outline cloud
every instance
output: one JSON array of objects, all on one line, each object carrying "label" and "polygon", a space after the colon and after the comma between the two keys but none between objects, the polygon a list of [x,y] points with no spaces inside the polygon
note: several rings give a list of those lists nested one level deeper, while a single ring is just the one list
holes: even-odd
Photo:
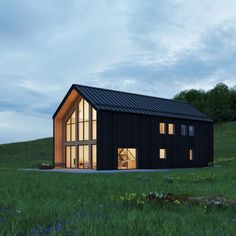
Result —
[{"label": "cloud", "polygon": [[0,143],[5,143],[23,141],[40,138],[43,138],[51,136],[52,130],[52,120],[49,119],[44,117],[31,116],[27,114],[21,112],[13,111],[0,111],[0,128],[1,132],[0,139]]},{"label": "cloud", "polygon": [[[102,0],[98,2],[94,0],[80,1],[48,1],[44,0],[36,2],[32,0],[13,1],[1,0],[0,5],[0,124],[1,129],[0,142],[5,142],[28,139],[52,135],[51,128],[51,117],[72,83],[76,83],[109,88],[171,98],[182,89],[195,88],[209,89],[219,82],[223,82],[233,87],[236,83],[236,14],[236,2],[228,0],[217,0],[213,3],[204,1],[170,0],[149,1],[121,0],[117,2]],[[28,122],[19,128],[15,117],[13,123],[10,119],[12,115],[19,116],[19,120]],[[40,124],[40,135],[35,128],[35,123]],[[19,129],[19,134],[16,139],[14,128]]]}]

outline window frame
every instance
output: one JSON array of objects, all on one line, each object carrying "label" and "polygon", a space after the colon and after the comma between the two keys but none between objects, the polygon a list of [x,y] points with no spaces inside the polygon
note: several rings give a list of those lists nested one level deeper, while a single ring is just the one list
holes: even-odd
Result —
[{"label": "window frame", "polygon": [[[195,126],[193,125],[189,125],[188,128],[188,132],[189,136],[195,136]],[[192,130],[190,133],[190,128],[192,128]]]},{"label": "window frame", "polygon": [[[181,130],[180,128],[181,132],[181,136],[187,136],[187,125],[181,124]],[[183,133],[183,129],[184,127],[184,131]]]}]

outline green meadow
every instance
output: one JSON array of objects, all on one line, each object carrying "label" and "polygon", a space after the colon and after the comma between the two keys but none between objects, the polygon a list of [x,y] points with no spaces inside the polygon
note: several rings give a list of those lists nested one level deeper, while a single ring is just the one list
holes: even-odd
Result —
[{"label": "green meadow", "polygon": [[52,161],[52,138],[28,142],[0,145],[0,235],[185,235],[236,235],[236,207],[211,207],[205,208],[201,206],[183,202],[177,204],[167,203],[158,204],[146,202],[142,204],[131,204],[119,198],[126,193],[145,194],[152,192],[162,193],[189,194],[195,196],[213,196],[220,195],[228,199],[236,199],[236,122],[216,124],[214,132],[215,154],[215,167],[195,169],[177,169],[166,172],[128,173],[100,174],[77,174],[55,173],[18,170],[22,168],[31,168],[41,161]]}]

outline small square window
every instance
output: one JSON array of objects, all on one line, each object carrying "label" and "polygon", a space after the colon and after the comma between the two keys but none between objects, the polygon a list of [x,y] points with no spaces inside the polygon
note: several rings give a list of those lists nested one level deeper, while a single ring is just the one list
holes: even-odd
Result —
[{"label": "small square window", "polygon": [[194,160],[194,156],[193,149],[189,149],[189,160],[192,160],[190,161]]},{"label": "small square window", "polygon": [[166,149],[160,149],[159,152],[159,158],[162,159],[166,159]]},{"label": "small square window", "polygon": [[194,136],[195,135],[195,131],[194,126],[189,126],[189,136]]},{"label": "small square window", "polygon": [[181,125],[181,135],[186,136],[187,134],[187,126],[185,125]]},{"label": "small square window", "polygon": [[175,131],[175,129],[174,124],[168,124],[168,134],[170,135],[174,135]]},{"label": "small square window", "polygon": [[166,132],[165,123],[160,123],[159,130],[160,128],[160,134],[165,134]]}]

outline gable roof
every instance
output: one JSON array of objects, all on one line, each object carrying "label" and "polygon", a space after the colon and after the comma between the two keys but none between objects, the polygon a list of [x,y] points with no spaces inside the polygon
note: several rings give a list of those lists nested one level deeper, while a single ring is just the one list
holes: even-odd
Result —
[{"label": "gable roof", "polygon": [[74,89],[83,97],[97,110],[111,111],[131,113],[157,116],[175,118],[204,121],[211,122],[213,121],[207,116],[199,111],[191,105],[185,102],[162,98],[137,94],[106,89],[80,85],[73,84],[65,97],[62,102],[53,116],[53,119],[58,112],[65,101],[70,92]]}]

